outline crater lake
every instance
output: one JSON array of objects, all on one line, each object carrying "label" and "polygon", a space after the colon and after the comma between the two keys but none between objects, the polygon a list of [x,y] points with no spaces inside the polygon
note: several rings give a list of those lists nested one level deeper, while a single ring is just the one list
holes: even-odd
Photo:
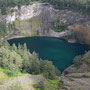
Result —
[{"label": "crater lake", "polygon": [[86,45],[77,43],[69,43],[66,41],[61,39],[48,37],[27,37],[25,38],[20,38],[8,40],[8,41],[11,46],[14,42],[18,47],[19,42],[22,46],[25,42],[27,46],[27,47],[30,51],[32,53],[34,51],[39,54],[39,58],[42,58],[43,59],[52,61],[55,66],[61,71],[62,71],[68,67],[69,66],[73,64],[73,60],[75,56],[84,54],[86,50],[87,52],[89,49],[90,48]]}]

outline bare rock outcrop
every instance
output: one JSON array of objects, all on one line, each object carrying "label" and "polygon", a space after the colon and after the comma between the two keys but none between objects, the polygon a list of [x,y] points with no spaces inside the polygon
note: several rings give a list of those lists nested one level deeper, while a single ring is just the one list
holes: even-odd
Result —
[{"label": "bare rock outcrop", "polygon": [[[9,39],[10,38],[14,36],[14,37],[19,36],[17,37],[26,36],[44,36],[53,37],[64,38],[62,37],[68,38],[66,39],[70,41],[68,42],[77,42],[75,41],[82,43],[89,44],[90,46],[90,38],[89,40],[90,32],[90,27],[89,29],[90,21],[90,16],[85,14],[80,14],[82,13],[71,11],[72,10],[63,9],[65,10],[61,9],[63,10],[56,9],[51,5],[47,3],[35,3],[37,4],[28,5],[24,5],[20,7],[17,6],[15,7],[10,8],[9,6],[7,9],[7,15],[1,15],[0,13],[0,24],[4,24],[4,25],[6,24],[8,30],[8,34],[5,37]],[[57,21],[58,19],[59,21],[59,23],[67,25],[67,28],[64,30],[60,32],[55,32],[54,28],[52,27],[55,25],[51,24],[54,22],[55,24]],[[74,25],[78,25],[80,30],[78,32],[76,26]],[[76,32],[74,33],[72,33],[72,30]],[[76,37],[72,36],[75,34],[76,34]],[[72,27],[74,28],[69,28]],[[0,30],[2,30],[1,28]],[[68,37],[69,35],[69,39]],[[71,27],[68,27],[69,26]]]}]

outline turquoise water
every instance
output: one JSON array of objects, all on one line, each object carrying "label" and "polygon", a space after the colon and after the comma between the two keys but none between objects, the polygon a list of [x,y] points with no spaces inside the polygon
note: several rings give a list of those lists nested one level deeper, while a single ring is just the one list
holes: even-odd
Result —
[{"label": "turquoise water", "polygon": [[8,41],[10,44],[11,46],[14,42],[17,46],[19,42],[21,44],[22,44],[26,43],[27,45],[27,47],[30,51],[31,52],[35,51],[36,52],[40,55],[38,56],[43,59],[52,61],[55,66],[60,70],[62,71],[73,63],[73,61],[74,57],[78,55],[82,55],[83,53],[89,49],[87,45],[84,45],[76,43],[72,44],[74,43],[68,43],[67,41],[60,39],[56,38],[42,37],[29,37],[25,38],[13,39]]}]

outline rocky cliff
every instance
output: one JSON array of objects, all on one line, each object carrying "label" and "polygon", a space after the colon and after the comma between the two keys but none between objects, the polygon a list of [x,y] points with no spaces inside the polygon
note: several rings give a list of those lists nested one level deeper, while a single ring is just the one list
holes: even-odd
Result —
[{"label": "rocky cliff", "polygon": [[[0,35],[2,38],[3,39],[7,39],[20,37],[31,36],[45,36],[54,37],[63,38],[69,41],[70,42],[78,42],[90,45],[90,15],[87,15],[83,13],[75,12],[70,10],[64,9],[65,10],[60,10],[53,8],[53,6],[47,3],[36,3],[38,4],[26,5],[19,7],[18,6],[11,8],[8,7],[7,10],[7,15],[1,15],[0,13]],[[74,67],[74,65],[73,65],[65,70],[65,74],[67,75],[63,76],[63,75],[60,77],[63,85],[64,86],[63,89],[72,90],[90,90],[90,71],[89,73],[90,68],[90,61],[87,66],[87,62],[85,63],[84,61],[90,60],[86,58],[81,65],[81,62],[79,68]],[[58,24],[56,23],[59,22],[57,23],[61,25],[63,24],[67,27],[58,32],[55,31],[54,25]],[[2,31],[3,31],[6,30],[6,35],[5,33],[2,37]],[[72,74],[67,74],[70,73]],[[88,56],[90,56],[89,54]]]},{"label": "rocky cliff", "polygon": [[[80,14],[79,12],[75,12],[68,10],[62,10],[54,9],[53,6],[47,3],[36,3],[38,4],[26,5],[19,7],[18,6],[11,8],[8,7],[7,10],[7,15],[1,15],[0,13],[0,25],[5,24],[7,29],[7,33],[4,39],[20,36],[44,36],[57,37],[64,38],[70,41],[70,42],[74,42],[79,41],[77,42],[83,43],[90,44],[90,16],[85,14]],[[62,24],[66,26],[67,27],[58,32],[56,32],[54,26],[57,22],[61,25]],[[76,28],[77,25],[81,27]],[[1,28],[0,30],[2,30]]]}]

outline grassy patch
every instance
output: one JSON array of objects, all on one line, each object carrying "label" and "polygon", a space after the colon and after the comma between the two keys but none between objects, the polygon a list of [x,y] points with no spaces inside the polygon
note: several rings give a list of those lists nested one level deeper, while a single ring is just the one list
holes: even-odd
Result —
[{"label": "grassy patch", "polygon": [[30,1],[29,4],[33,4],[40,3],[40,1]]},{"label": "grassy patch", "polygon": [[43,80],[42,80],[35,85],[33,86],[37,89],[35,90],[61,90],[62,86],[62,85],[59,80],[47,80],[47,82],[46,82]]},{"label": "grassy patch", "polygon": [[75,81],[75,78],[70,78],[70,81]]},{"label": "grassy patch", "polygon": [[31,83],[33,84],[29,84],[29,86],[33,86],[38,84],[35,83]]},{"label": "grassy patch", "polygon": [[4,79],[9,77],[8,76],[7,74],[11,71],[9,70],[0,68],[0,79]]},{"label": "grassy patch", "polygon": [[55,26],[54,29],[55,32],[60,32],[65,30],[66,28],[66,26],[62,25],[58,25],[60,26]]},{"label": "grassy patch", "polygon": [[47,84],[46,82],[46,87],[47,85],[46,90],[59,90],[62,86],[59,80],[49,80]]},{"label": "grassy patch", "polygon": [[0,79],[3,79],[11,77],[15,77],[24,75],[24,73],[18,72],[16,72],[12,75],[10,70],[6,69],[0,68]]},{"label": "grassy patch", "polygon": [[83,74],[82,77],[85,78],[90,78],[90,76],[85,74]]},{"label": "grassy patch", "polygon": [[25,2],[17,2],[16,5],[18,6],[27,5],[31,4],[29,5],[33,4],[40,3],[40,1],[29,1]]}]

